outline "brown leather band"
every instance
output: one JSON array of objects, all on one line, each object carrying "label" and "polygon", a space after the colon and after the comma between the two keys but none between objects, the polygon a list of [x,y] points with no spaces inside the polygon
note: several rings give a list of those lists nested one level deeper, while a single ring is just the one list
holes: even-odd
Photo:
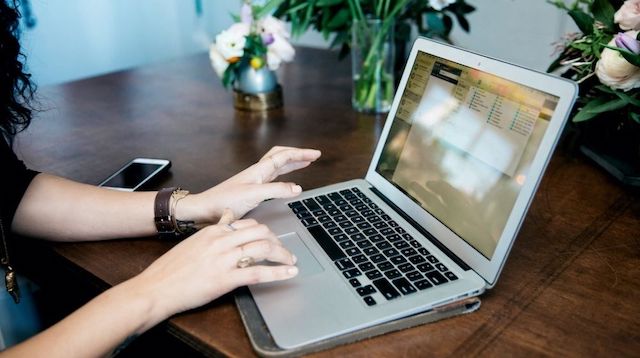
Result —
[{"label": "brown leather band", "polygon": [[176,229],[172,219],[170,209],[171,211],[170,205],[172,194],[175,190],[180,190],[176,186],[171,188],[164,188],[158,191],[154,203],[154,220],[156,228],[160,237],[165,238],[175,237]]}]

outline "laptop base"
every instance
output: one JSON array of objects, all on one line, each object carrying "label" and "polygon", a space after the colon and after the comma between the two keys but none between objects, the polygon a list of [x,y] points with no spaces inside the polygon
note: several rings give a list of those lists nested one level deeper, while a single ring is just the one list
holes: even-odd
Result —
[{"label": "laptop base", "polygon": [[303,355],[370,338],[387,333],[421,325],[476,311],[480,307],[481,301],[478,296],[455,302],[421,313],[356,331],[352,333],[342,335],[293,349],[283,349],[275,343],[248,289],[244,288],[236,292],[235,299],[242,320],[252,345],[257,354],[264,357],[287,357]]}]

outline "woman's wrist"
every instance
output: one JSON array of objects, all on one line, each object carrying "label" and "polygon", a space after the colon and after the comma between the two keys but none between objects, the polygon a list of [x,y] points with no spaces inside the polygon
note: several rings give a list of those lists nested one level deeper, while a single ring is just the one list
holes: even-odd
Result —
[{"label": "woman's wrist", "polygon": [[174,214],[177,221],[189,222],[193,222],[193,226],[197,229],[200,229],[204,227],[215,223],[221,214],[207,213],[204,209],[206,206],[200,203],[200,198],[201,194],[189,194],[177,202],[175,206],[175,210]]}]

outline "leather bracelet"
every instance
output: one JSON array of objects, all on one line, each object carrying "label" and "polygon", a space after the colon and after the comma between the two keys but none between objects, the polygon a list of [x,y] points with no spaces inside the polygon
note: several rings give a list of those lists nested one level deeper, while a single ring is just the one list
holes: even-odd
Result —
[{"label": "leather bracelet", "polygon": [[176,186],[171,188],[164,188],[158,191],[154,203],[154,221],[158,234],[162,238],[175,238],[176,234],[176,228],[172,219],[170,203],[171,205],[171,198],[174,191],[179,190]]}]

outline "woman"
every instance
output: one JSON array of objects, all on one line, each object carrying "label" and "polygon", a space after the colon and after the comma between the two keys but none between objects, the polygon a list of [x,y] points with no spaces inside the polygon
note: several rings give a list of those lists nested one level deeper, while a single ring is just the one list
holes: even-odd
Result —
[{"label": "woman", "polygon": [[[0,142],[0,230],[4,240],[10,240],[16,234],[58,241],[99,240],[114,238],[151,236],[158,230],[153,216],[158,209],[157,202],[163,201],[172,218],[168,225],[180,231],[175,222],[192,222],[198,231],[178,244],[137,276],[106,291],[57,324],[34,337],[0,354],[8,356],[70,356],[95,356],[107,354],[128,338],[139,334],[172,315],[204,304],[240,286],[291,278],[297,274],[296,259],[267,227],[249,219],[234,221],[267,198],[286,198],[298,195],[302,189],[293,183],[271,182],[278,176],[307,166],[321,155],[317,150],[276,147],[271,150],[257,163],[224,182],[204,192],[180,197],[173,191],[161,197],[155,192],[120,192],[78,183],[52,175],[28,170],[10,149],[15,135],[29,125],[32,115],[28,105],[33,93],[32,85],[19,60],[20,49],[16,34],[19,16],[15,8],[15,1],[1,1],[0,6],[0,61],[2,80],[0,84],[0,126],[3,136]],[[17,291],[12,283],[13,272],[5,252],[0,252],[9,290],[17,299]],[[277,266],[251,265],[263,260],[281,263]]]}]

